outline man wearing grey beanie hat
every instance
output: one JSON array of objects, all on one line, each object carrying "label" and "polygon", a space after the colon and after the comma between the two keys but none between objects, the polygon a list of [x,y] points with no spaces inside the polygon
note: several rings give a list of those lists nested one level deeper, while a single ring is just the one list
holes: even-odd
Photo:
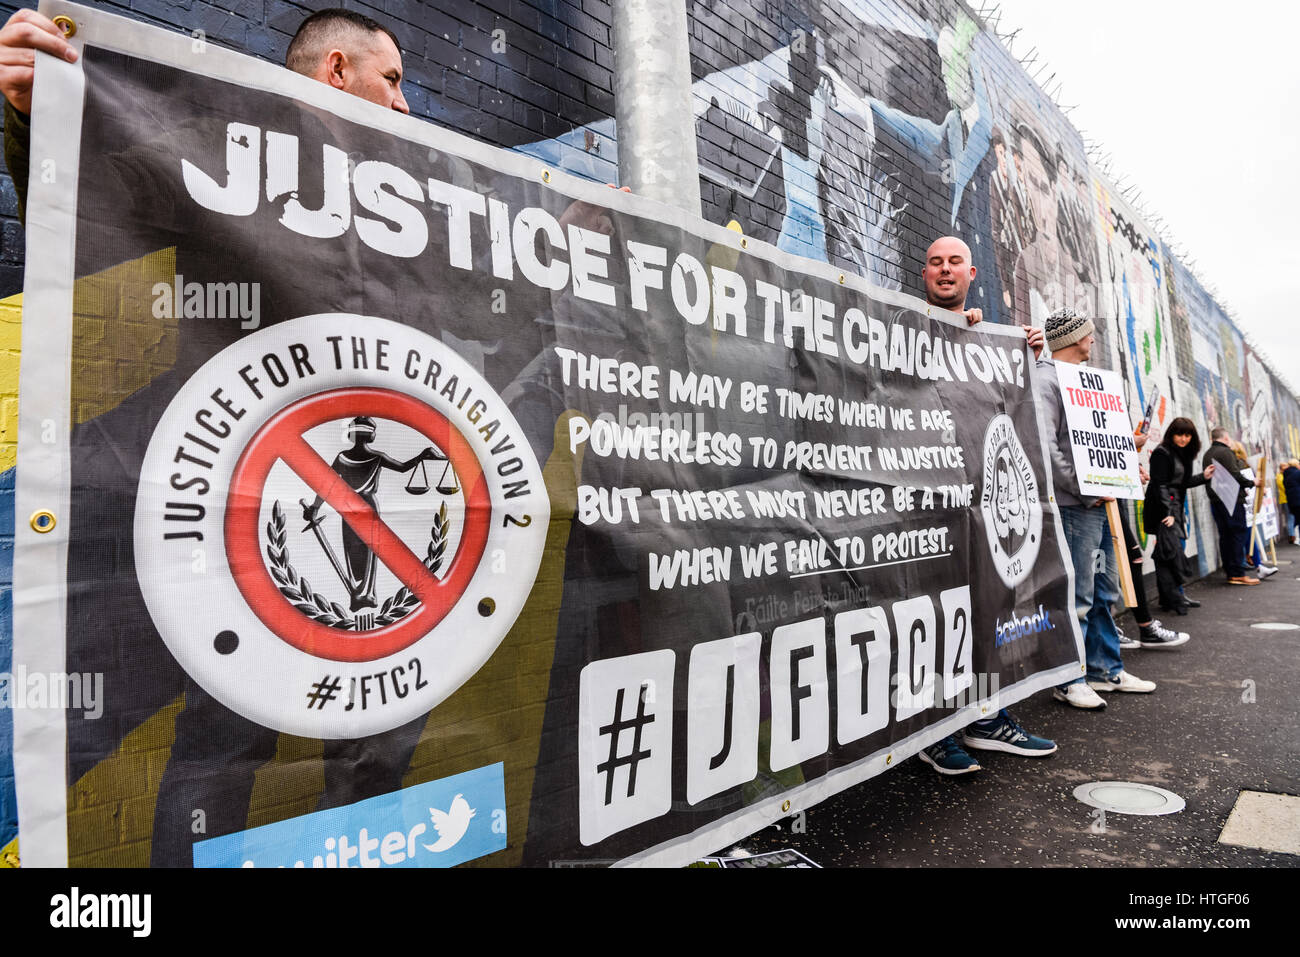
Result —
[{"label": "man wearing grey beanie hat", "polygon": [[[1069,309],[1059,309],[1048,317],[1044,326],[1044,334],[1049,348],[1055,359],[1057,353],[1069,346],[1078,343],[1086,337],[1091,336],[1096,332],[1093,320]],[[1090,356],[1091,345],[1088,346],[1088,354],[1075,361],[1086,361]]]},{"label": "man wearing grey beanie hat", "polygon": [[[1120,637],[1111,613],[1111,604],[1118,596],[1118,573],[1104,506],[1106,499],[1080,495],[1056,363],[1082,364],[1089,360],[1095,339],[1093,319],[1067,308],[1052,312],[1043,327],[1052,358],[1038,360],[1035,386],[1050,449],[1054,494],[1075,573],[1075,609],[1083,632],[1087,676],[1056,689],[1054,697],[1076,708],[1099,709],[1106,705],[1096,691],[1115,691],[1147,693],[1155,690],[1155,683],[1137,678],[1124,670],[1120,648]],[[1096,560],[1098,551],[1105,557],[1100,569]]]}]

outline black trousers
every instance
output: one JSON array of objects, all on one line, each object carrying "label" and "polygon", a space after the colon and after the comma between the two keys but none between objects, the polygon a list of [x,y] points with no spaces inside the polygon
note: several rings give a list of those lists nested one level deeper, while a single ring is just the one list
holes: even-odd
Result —
[{"label": "black trousers", "polygon": [[1212,513],[1218,529],[1221,560],[1225,573],[1229,578],[1244,576],[1246,553],[1249,546],[1249,526],[1246,521],[1244,504],[1237,506],[1232,513],[1228,512],[1216,496],[1211,496]]},{"label": "black trousers", "polygon": [[1181,563],[1157,558],[1155,562],[1157,585],[1161,608],[1172,609],[1176,608],[1184,603],[1184,598],[1181,593],[1180,589],[1185,580]]},{"label": "black trousers", "polygon": [[1134,612],[1135,621],[1139,623],[1147,623],[1152,620],[1145,591],[1144,572],[1145,564],[1142,550],[1138,542],[1128,517],[1127,508],[1121,504],[1119,512],[1131,569],[1136,601]]}]

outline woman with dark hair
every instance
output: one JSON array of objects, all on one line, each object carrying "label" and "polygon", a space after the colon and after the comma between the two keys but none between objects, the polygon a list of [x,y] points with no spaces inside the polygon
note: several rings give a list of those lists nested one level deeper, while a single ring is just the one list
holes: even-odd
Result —
[{"label": "woman with dark hair", "polygon": [[1201,444],[1194,423],[1188,418],[1178,417],[1171,422],[1159,446],[1153,451],[1150,462],[1150,478],[1145,497],[1143,516],[1145,533],[1157,537],[1153,554],[1161,609],[1185,616],[1189,606],[1179,587],[1189,578],[1183,546],[1186,533],[1184,525],[1184,502],[1187,488],[1204,485],[1215,467],[1210,464],[1202,475],[1193,472]]}]

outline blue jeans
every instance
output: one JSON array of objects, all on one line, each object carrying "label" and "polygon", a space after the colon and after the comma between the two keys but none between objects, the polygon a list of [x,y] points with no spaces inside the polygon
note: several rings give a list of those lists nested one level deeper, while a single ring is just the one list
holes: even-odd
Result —
[{"label": "blue jeans", "polygon": [[[1059,511],[1075,574],[1075,611],[1083,633],[1088,677],[1099,679],[1114,678],[1123,669],[1120,647],[1120,638],[1111,613],[1111,605],[1118,597],[1118,572],[1104,507],[1061,506]],[[1066,684],[1082,682],[1082,677]]]}]

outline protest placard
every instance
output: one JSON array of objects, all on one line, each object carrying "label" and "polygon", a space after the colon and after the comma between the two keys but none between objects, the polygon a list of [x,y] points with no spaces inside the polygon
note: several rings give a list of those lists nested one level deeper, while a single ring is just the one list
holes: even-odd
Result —
[{"label": "protest placard", "polygon": [[1125,400],[1123,382],[1117,372],[1058,361],[1055,366],[1059,378],[1080,492],[1087,496],[1139,499],[1143,494],[1138,468],[1138,456]]},{"label": "protest placard", "polygon": [[1231,514],[1235,509],[1241,487],[1237,480],[1225,468],[1216,467],[1210,475],[1209,482],[1210,491],[1217,497],[1227,511]]}]

